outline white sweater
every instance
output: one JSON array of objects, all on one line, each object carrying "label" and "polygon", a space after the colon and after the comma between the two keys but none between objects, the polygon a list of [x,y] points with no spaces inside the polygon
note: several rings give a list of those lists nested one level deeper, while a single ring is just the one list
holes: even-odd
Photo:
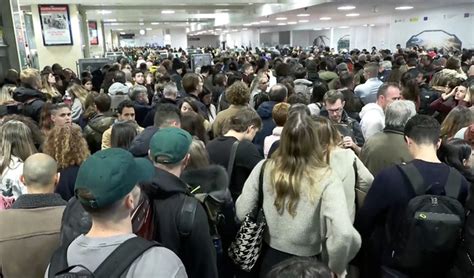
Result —
[{"label": "white sweater", "polygon": [[[270,162],[266,166],[263,184],[263,190],[264,196],[263,207],[267,223],[267,228],[265,232],[265,242],[271,247],[280,251],[299,256],[312,256],[322,253],[327,255],[327,262],[332,271],[338,274],[344,273],[348,263],[357,253],[361,244],[361,237],[352,225],[347,208],[345,196],[342,184],[336,174],[327,175],[323,180],[318,179],[319,173],[314,173],[313,177],[321,190],[327,185],[322,195],[313,202],[309,201],[308,194],[309,180],[305,178],[301,182],[300,200],[297,206],[297,215],[293,218],[286,209],[280,216],[274,205],[275,194],[270,182],[270,173],[274,163]],[[253,170],[244,185],[242,193],[236,202],[236,209],[237,217],[242,221],[258,202],[258,180],[263,161],[261,161]]]}]

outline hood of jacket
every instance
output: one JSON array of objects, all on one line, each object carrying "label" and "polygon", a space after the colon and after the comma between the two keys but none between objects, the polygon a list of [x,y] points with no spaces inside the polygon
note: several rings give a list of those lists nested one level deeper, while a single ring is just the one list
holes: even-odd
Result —
[{"label": "hood of jacket", "polygon": [[150,126],[145,129],[139,134],[135,137],[130,145],[129,150],[129,152],[131,152],[133,156],[138,157],[147,157],[149,148],[149,146],[152,136],[157,132],[159,128],[158,127]]},{"label": "hood of jacket", "polygon": [[24,102],[30,100],[28,99],[38,98],[44,100],[45,100],[45,98],[44,94],[40,91],[32,88],[26,87],[17,87],[14,92],[13,95],[13,99],[19,102]]},{"label": "hood of jacket", "polygon": [[102,134],[103,133],[109,128],[112,126],[115,121],[115,117],[108,116],[101,114],[97,115],[90,120],[88,124],[89,127],[95,131],[96,131]]},{"label": "hood of jacket", "polygon": [[306,79],[296,79],[295,81],[294,79],[294,84],[297,85],[313,86],[311,85],[314,84],[310,81]]},{"label": "hood of jacket", "polygon": [[155,168],[155,172],[152,182],[144,185],[144,190],[150,197],[159,196],[164,197],[180,193],[185,194],[190,194],[188,186],[184,181],[172,174],[166,171],[161,169]]},{"label": "hood of jacket", "polygon": [[181,179],[188,184],[193,188],[197,188],[198,186],[201,187],[192,193],[196,194],[205,194],[213,198],[218,202],[227,203],[232,202],[232,198],[230,192],[228,188],[229,181],[226,170],[221,166],[215,165],[211,165],[204,168],[197,169],[185,170],[181,175]]},{"label": "hood of jacket", "polygon": [[128,95],[129,91],[129,87],[126,85],[119,82],[115,82],[109,87],[108,92],[109,96],[114,96],[118,94],[127,95]]},{"label": "hood of jacket", "polygon": [[361,119],[367,114],[370,113],[377,113],[382,117],[384,117],[384,113],[383,110],[378,104],[374,103],[370,103],[364,106],[359,114]]},{"label": "hood of jacket", "polygon": [[258,108],[257,112],[259,116],[263,119],[271,118],[272,116],[272,111],[274,107],[277,103],[276,101],[265,101],[267,102],[263,102]]}]

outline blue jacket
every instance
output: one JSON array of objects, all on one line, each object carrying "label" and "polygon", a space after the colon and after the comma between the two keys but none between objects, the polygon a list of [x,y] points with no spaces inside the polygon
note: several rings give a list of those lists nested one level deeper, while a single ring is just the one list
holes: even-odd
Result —
[{"label": "blue jacket", "polygon": [[265,101],[258,107],[257,112],[262,120],[262,127],[260,131],[256,135],[253,142],[257,147],[262,154],[263,150],[264,141],[265,137],[271,135],[276,125],[273,120],[272,115],[272,111],[274,107],[277,103],[276,101]]}]

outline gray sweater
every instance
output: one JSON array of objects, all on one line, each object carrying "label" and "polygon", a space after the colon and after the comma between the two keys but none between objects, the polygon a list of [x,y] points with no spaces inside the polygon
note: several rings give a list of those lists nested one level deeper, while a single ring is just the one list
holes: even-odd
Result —
[{"label": "gray sweater", "polygon": [[[299,256],[314,256],[322,253],[331,270],[339,275],[344,273],[348,263],[357,253],[361,244],[361,237],[352,225],[347,206],[343,186],[339,177],[334,173],[325,176],[322,180],[318,179],[322,172],[314,173],[313,179],[317,181],[317,185],[311,185],[308,179],[302,179],[300,197],[297,207],[297,215],[293,218],[286,209],[280,216],[274,205],[275,194],[270,181],[270,173],[274,163],[270,162],[266,166],[263,183],[263,190],[264,196],[263,207],[267,223],[267,228],[265,232],[265,242],[274,249]],[[253,170],[244,185],[242,193],[236,202],[237,217],[242,221],[258,202],[258,180],[263,161],[261,161]],[[321,195],[313,203],[308,196],[308,190],[309,186],[319,186]]]}]

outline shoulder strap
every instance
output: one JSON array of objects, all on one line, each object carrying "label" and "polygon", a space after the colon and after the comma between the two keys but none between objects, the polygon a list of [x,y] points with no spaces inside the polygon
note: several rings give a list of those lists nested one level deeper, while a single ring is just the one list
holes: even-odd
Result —
[{"label": "shoulder strap", "polygon": [[48,278],[53,278],[57,275],[56,274],[68,268],[67,257],[67,252],[68,246],[61,245],[53,254],[50,263],[48,273]]},{"label": "shoulder strap", "polygon": [[265,166],[268,160],[265,160],[262,165],[261,170],[259,176],[259,182],[258,203],[258,207],[259,209],[263,207],[263,184],[264,172]]},{"label": "shoulder strap", "polygon": [[239,140],[236,140],[233,144],[231,149],[230,156],[227,169],[228,179],[229,177],[229,183],[231,180],[232,174],[234,166],[236,155],[237,149],[239,144]]},{"label": "shoulder strap", "polygon": [[157,246],[162,246],[158,243],[153,241],[149,241],[144,239],[140,237],[134,237],[124,242],[109,255],[106,260],[102,262],[94,272],[94,276],[98,278],[107,277],[120,277],[130,266],[134,261],[146,251],[151,248]]},{"label": "shoulder strap", "polygon": [[460,173],[455,169],[451,167],[450,167],[448,176],[447,181],[444,188],[446,196],[457,199],[459,196],[461,189],[462,177]]},{"label": "shoulder strap", "polygon": [[192,231],[194,224],[195,215],[196,213],[198,200],[195,197],[191,196],[186,196],[184,200],[181,208],[177,225],[178,225],[178,231],[181,236],[186,237],[190,235]]},{"label": "shoulder strap", "polygon": [[426,189],[424,185],[424,181],[422,176],[418,170],[414,165],[413,163],[408,163],[410,164],[406,164],[398,165],[399,168],[409,181],[409,182],[413,189],[416,195],[421,195],[425,193]]}]

